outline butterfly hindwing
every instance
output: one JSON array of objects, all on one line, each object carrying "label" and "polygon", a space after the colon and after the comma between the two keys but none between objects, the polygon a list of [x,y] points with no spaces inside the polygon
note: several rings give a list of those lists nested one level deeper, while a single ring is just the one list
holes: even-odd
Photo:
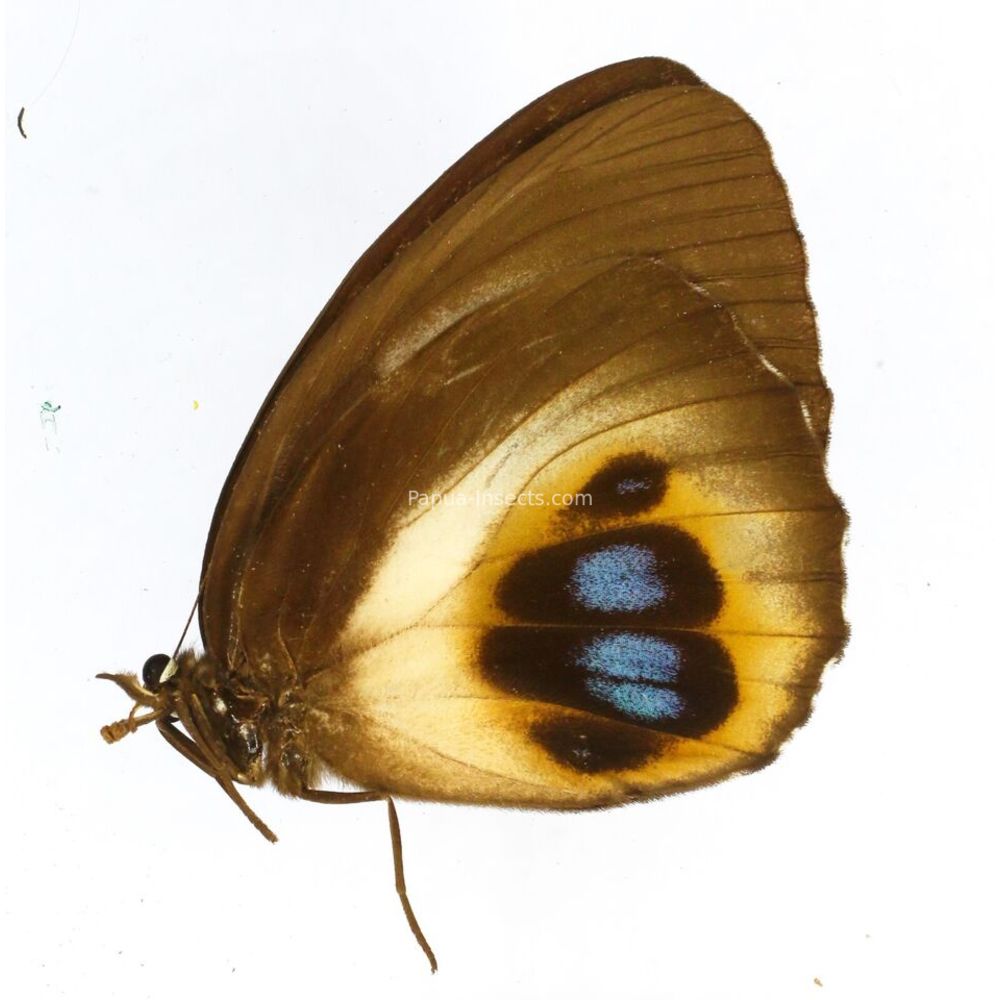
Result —
[{"label": "butterfly hindwing", "polygon": [[[633,336],[615,335],[616,350],[522,412],[517,429],[461,480],[437,483],[438,502],[400,509],[400,529],[345,630],[346,676],[316,678],[316,700],[352,714],[342,740],[356,750],[348,778],[422,797],[558,806],[604,804],[681,788],[765,763],[806,710],[820,670],[842,642],[840,543],[844,516],[824,480],[822,455],[793,388],[761,362],[729,315],[657,260],[627,260],[577,286],[581,301],[625,291],[614,316]],[[543,307],[548,291],[541,287],[481,321],[483,337],[539,319],[554,340],[593,345],[606,321],[599,308],[587,316],[570,293]],[[527,366],[506,379],[513,399],[533,380]],[[552,497],[587,499],[554,506]]]}]

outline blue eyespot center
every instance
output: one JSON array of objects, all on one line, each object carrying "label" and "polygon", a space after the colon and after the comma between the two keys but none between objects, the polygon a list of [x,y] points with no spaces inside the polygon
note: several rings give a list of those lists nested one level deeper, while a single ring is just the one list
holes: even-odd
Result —
[{"label": "blue eyespot center", "polygon": [[587,693],[614,708],[624,716],[639,721],[655,721],[682,717],[685,709],[685,700],[678,692],[665,686],[678,678],[682,663],[682,653],[676,645],[655,635],[635,632],[616,632],[597,636],[585,644],[578,658],[579,665],[585,670],[584,687]]},{"label": "blue eyespot center", "polygon": [[658,571],[656,555],[647,545],[633,544],[613,544],[579,556],[572,570],[568,588],[576,601],[586,609],[604,612],[632,612],[645,611],[661,605],[668,596],[668,590]]},{"label": "blue eyespot center", "polygon": [[628,496],[634,494],[653,491],[653,484],[649,479],[626,478],[619,481],[615,486],[615,492],[622,496]]},{"label": "blue eyespot center", "polygon": [[651,722],[679,718],[683,715],[685,705],[682,697],[676,692],[669,689],[641,683],[616,681],[605,677],[591,675],[584,680],[587,692],[615,708],[625,716],[632,719]]},{"label": "blue eyespot center", "polygon": [[682,654],[676,645],[652,634],[628,631],[600,634],[586,643],[579,657],[580,664],[589,672],[603,674],[616,679],[665,683],[676,680],[682,661]]}]

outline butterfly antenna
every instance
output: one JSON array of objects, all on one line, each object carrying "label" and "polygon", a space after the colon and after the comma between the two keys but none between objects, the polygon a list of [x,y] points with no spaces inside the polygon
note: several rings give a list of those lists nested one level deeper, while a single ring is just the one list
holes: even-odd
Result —
[{"label": "butterfly antenna", "polygon": [[187,633],[192,621],[200,599],[200,589],[186,621],[184,628],[173,653],[172,659],[176,660]]}]

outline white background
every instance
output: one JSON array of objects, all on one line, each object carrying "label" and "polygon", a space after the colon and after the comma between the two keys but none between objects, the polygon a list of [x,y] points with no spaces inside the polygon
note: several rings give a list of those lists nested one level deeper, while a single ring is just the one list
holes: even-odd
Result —
[{"label": "white background", "polygon": [[[992,33],[964,3],[432,3],[86,2],[25,0],[8,5],[6,124],[7,260],[7,614],[2,687],[6,815],[3,821],[2,973],[18,997],[392,997],[858,998],[995,996],[995,721],[999,698],[995,627],[996,176]],[[770,138],[808,245],[827,376],[837,398],[829,470],[851,513],[848,612],[854,634],[843,661],[829,670],[812,719],[770,769],[709,790],[599,814],[557,815],[405,803],[400,806],[412,899],[442,964],[433,979],[397,908],[383,807],[323,808],[252,789],[247,797],[282,840],[269,846],[215,787],[147,730],[110,749],[97,733],[129,705],[96,671],[138,669],[148,654],[172,648],[194,595],[208,523],[229,464],[277,371],[352,262],[421,190],[484,134],[545,90],[603,64],[646,53],[674,57],[750,110]],[[43,400],[59,404],[56,432],[39,418]],[[27,142],[14,125],[22,104]]]}]

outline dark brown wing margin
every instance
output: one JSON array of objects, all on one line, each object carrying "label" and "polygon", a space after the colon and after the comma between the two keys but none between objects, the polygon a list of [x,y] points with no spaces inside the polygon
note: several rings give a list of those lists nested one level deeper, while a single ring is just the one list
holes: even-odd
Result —
[{"label": "dark brown wing margin", "polygon": [[[357,261],[322,310],[285,365],[258,412],[228,474],[215,509],[204,552],[201,578],[203,583],[217,530],[226,508],[229,494],[242,468],[253,441],[256,429],[290,376],[314,344],[317,333],[327,329],[347,304],[362,290],[406,247],[467,193],[506,164],[570,122],[596,108],[643,91],[670,86],[705,86],[702,80],[682,64],[658,57],[643,57],[607,66],[565,83],[528,105],[492,132],[452,166],[396,219]],[[199,624],[204,632],[199,599]]]}]

